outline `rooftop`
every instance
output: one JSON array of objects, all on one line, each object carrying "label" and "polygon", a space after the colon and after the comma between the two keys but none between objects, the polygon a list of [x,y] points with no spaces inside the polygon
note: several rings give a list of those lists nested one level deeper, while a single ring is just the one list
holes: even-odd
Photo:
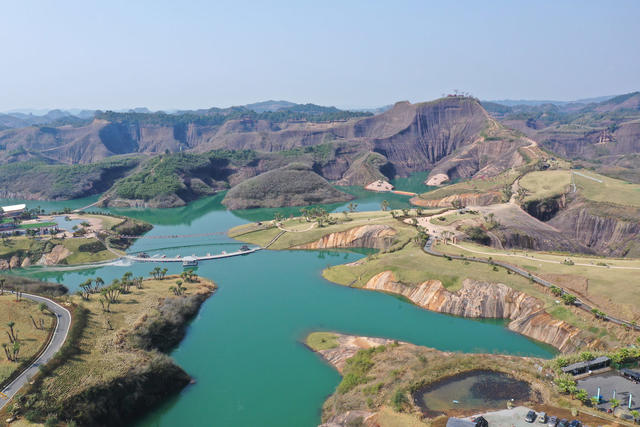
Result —
[{"label": "rooftop", "polygon": [[11,212],[18,211],[26,209],[26,204],[18,204],[16,205],[4,206],[1,208],[3,212]]}]

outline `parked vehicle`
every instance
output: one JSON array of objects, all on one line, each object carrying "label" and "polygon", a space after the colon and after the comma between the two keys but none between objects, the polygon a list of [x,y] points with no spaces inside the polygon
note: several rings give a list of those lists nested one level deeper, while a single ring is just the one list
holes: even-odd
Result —
[{"label": "parked vehicle", "polygon": [[536,418],[536,414],[535,411],[531,410],[526,414],[525,419],[525,421],[529,423],[533,423],[534,422]]},{"label": "parked vehicle", "polygon": [[582,425],[580,421],[576,420],[572,420],[569,424],[569,427],[581,427]]},{"label": "parked vehicle", "polygon": [[558,420],[556,416],[551,416],[548,421],[547,426],[550,427],[556,427]]},{"label": "parked vehicle", "polygon": [[557,427],[568,427],[568,420],[564,419],[561,419],[557,425]]},{"label": "parked vehicle", "polygon": [[538,414],[538,422],[541,424],[545,424],[547,421],[547,416],[545,412],[540,412],[542,413]]}]

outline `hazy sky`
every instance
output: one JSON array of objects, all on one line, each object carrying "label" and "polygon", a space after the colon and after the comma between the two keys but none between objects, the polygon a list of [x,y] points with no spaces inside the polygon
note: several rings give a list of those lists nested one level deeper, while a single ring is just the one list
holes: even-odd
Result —
[{"label": "hazy sky", "polygon": [[476,1],[304,1],[244,1],[26,0],[0,3],[0,111],[16,108],[89,108],[112,109],[144,106],[154,109],[191,108],[237,105],[268,99],[281,99],[347,107],[381,106],[400,100],[423,101],[455,89],[467,91],[483,99],[550,99],[567,100],[640,90],[640,1]]}]

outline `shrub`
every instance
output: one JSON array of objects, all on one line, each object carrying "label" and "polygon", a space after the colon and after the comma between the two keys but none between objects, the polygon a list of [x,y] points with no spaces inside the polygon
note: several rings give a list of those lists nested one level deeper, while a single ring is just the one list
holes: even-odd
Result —
[{"label": "shrub", "polygon": [[79,245],[78,248],[79,251],[82,252],[96,253],[101,251],[106,250],[106,246],[100,241],[94,241],[96,242],[92,242]]}]

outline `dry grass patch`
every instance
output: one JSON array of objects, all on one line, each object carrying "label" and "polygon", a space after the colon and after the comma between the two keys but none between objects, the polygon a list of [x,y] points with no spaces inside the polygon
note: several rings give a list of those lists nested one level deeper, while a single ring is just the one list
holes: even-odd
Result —
[{"label": "dry grass patch", "polygon": [[[16,297],[5,293],[5,295],[0,296],[0,343],[9,345],[11,346],[9,337],[6,333],[11,329],[6,325],[10,322],[15,322],[13,329],[17,335],[20,344],[20,348],[17,362],[10,361],[5,357],[4,350],[0,349],[0,382],[9,377],[14,370],[19,367],[21,363],[29,360],[37,354],[47,339],[54,320],[48,311],[41,311],[38,303],[25,299],[16,302]],[[44,328],[40,329],[40,323],[41,319],[44,323]],[[38,327],[37,329],[34,325],[31,318],[32,316]]]}]

